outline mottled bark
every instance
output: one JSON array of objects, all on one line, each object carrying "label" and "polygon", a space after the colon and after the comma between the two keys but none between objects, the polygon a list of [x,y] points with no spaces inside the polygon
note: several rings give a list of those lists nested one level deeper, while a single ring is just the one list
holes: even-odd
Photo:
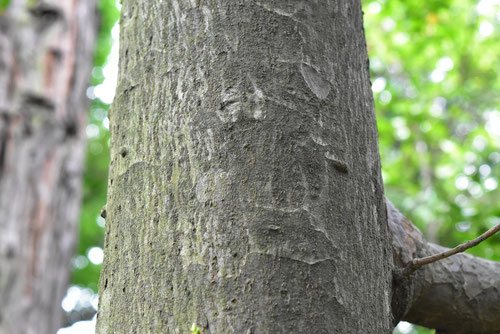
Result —
[{"label": "mottled bark", "polygon": [[[446,259],[424,266],[408,277],[401,278],[395,281],[395,288],[393,298],[393,308],[396,319],[401,319],[424,326],[437,329],[440,333],[459,334],[500,333],[500,263],[485,260],[466,254],[458,254]],[[387,202],[389,224],[393,239],[395,263],[398,267],[402,268],[414,258],[419,258],[443,252],[446,248],[427,242],[418,229],[389,202]]]},{"label": "mottled bark", "polygon": [[359,1],[193,0],[125,0],[122,17],[120,79],[111,117],[111,163],[106,232],[106,253],[101,279],[98,333],[186,333],[193,321],[207,333],[389,333],[393,327],[390,308],[392,260],[380,172],[377,140],[360,6]]},{"label": "mottled bark", "polygon": [[85,93],[92,64],[92,51],[95,39],[96,15],[95,2],[87,0],[63,1],[42,1],[12,0],[6,12],[0,15],[0,333],[21,333],[53,334],[62,323],[62,311],[60,304],[68,283],[71,259],[75,245],[81,193],[81,175],[84,157],[85,119],[88,104]]}]

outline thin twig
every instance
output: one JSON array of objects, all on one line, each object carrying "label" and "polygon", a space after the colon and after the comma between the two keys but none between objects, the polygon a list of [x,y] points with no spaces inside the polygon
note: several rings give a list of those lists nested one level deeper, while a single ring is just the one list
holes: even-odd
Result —
[{"label": "thin twig", "polygon": [[412,260],[404,270],[404,276],[410,274],[423,266],[446,258],[459,253],[463,252],[468,249],[473,247],[492,236],[500,230],[500,224],[497,224],[478,237],[474,239],[461,244],[455,247],[444,252],[421,258],[417,258]]}]

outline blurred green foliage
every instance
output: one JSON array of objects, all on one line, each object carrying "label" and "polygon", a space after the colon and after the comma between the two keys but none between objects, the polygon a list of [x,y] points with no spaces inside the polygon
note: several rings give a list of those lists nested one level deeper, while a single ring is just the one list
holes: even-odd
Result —
[{"label": "blurred green foliage", "polygon": [[100,16],[100,25],[94,57],[94,65],[98,70],[93,72],[91,81],[91,85],[95,86],[101,83],[104,79],[102,72],[102,67],[106,64],[107,58],[111,50],[113,42],[111,35],[111,30],[118,21],[120,13],[117,6],[116,0],[99,0],[98,5],[98,9]]},{"label": "blurred green foliage", "polygon": [[0,0],[0,14],[5,11],[10,4],[10,0]]},{"label": "blurred green foliage", "polygon": [[[83,191],[83,199],[80,222],[80,228],[79,245],[73,263],[73,274],[72,283],[83,287],[87,287],[97,292],[100,265],[93,264],[88,258],[88,251],[93,247],[103,247],[103,233],[104,221],[100,216],[100,212],[106,202],[107,178],[109,159],[109,132],[105,125],[109,106],[96,98],[92,100],[88,117],[87,135],[88,139],[86,164],[85,169]],[[100,16],[100,24],[94,60],[94,66],[91,79],[91,86],[97,86],[104,81],[103,69],[105,65],[113,43],[111,31],[119,17],[119,11],[114,0],[99,0],[98,5]]]},{"label": "blurred green foliage", "polygon": [[[425,2],[417,0],[393,1],[365,1],[365,22],[380,140],[380,150],[387,196],[421,228],[422,232],[435,242],[451,246],[478,235],[499,221],[500,211],[500,194],[497,190],[500,173],[500,109],[500,61],[500,2],[496,0],[444,0]],[[500,261],[500,242],[493,238],[469,251],[474,254]]]},{"label": "blurred green foliage", "polygon": [[[386,194],[422,231],[431,240],[447,246],[452,246],[475,237],[500,221],[500,193],[497,188],[500,175],[500,93],[500,23],[500,0],[438,0],[426,2],[419,0],[364,0],[365,26],[380,139],[380,146]],[[98,127],[98,135],[90,136],[87,157],[81,225],[80,244],[76,258],[73,283],[96,290],[100,266],[90,263],[86,258],[89,249],[96,246],[102,247],[103,220],[97,217],[105,201],[107,180],[108,150],[108,131],[103,125],[109,105],[94,99],[90,112],[90,126]],[[92,82],[94,86],[103,81],[102,69],[111,48],[110,32],[119,15],[113,0],[101,0],[100,7],[102,18]],[[470,250],[472,254],[500,261],[500,244],[497,236]],[[424,329],[406,329],[405,333],[434,333]]]}]

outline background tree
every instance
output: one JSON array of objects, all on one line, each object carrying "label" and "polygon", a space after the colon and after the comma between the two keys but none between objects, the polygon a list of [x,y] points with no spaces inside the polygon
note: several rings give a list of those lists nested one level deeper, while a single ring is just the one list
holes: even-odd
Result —
[{"label": "background tree", "polygon": [[0,333],[53,333],[61,326],[62,314],[60,303],[68,284],[70,260],[74,250],[81,195],[81,177],[84,155],[86,114],[88,103],[85,95],[92,66],[92,55],[96,36],[97,19],[94,1],[33,1],[14,0],[0,2],[0,214]]},{"label": "background tree", "polygon": [[[359,61],[363,59],[362,37],[360,24],[358,13],[349,6],[317,8],[318,4],[298,8],[280,7],[273,2],[262,4],[220,4],[217,8],[177,2],[173,9],[154,3],[139,17],[133,3],[125,10],[127,45],[122,48],[122,84],[118,90],[115,137],[110,183],[107,267],[102,280],[102,306],[101,331],[135,328],[142,330],[177,329],[192,316],[212,331],[249,328],[252,319],[259,319],[257,331],[293,329],[355,331],[368,328],[385,333],[390,326],[388,314],[376,321],[368,316],[336,322],[329,327],[325,319],[348,318],[338,309],[329,309],[343,292],[362,291],[364,287],[347,289],[349,270],[341,270],[343,277],[328,289],[328,279],[314,286],[330,263],[335,267],[349,262],[351,270],[361,263],[371,263],[364,253],[356,253],[356,238],[369,248],[388,243],[387,234],[365,219],[364,229],[346,231],[342,223],[356,222],[356,215],[367,217],[362,205],[354,200],[351,207],[342,207],[346,202],[329,193],[330,187],[343,190],[341,197],[352,192],[378,206],[378,219],[384,221],[379,184],[376,149],[363,162],[358,154],[373,142],[349,142],[354,132],[362,139],[373,130],[365,113],[354,115],[361,121],[353,125],[348,113],[368,107],[349,105],[369,96],[360,91],[344,90],[351,84],[364,78]],[[327,237],[342,235],[349,261],[332,253],[315,260],[318,254],[308,253],[307,245],[316,244],[320,252],[328,250],[318,241],[298,244],[292,233],[301,232],[302,238],[315,238],[300,222],[308,219],[298,213],[314,217],[314,226]],[[349,307],[383,311],[384,297],[361,301],[370,305],[354,305],[358,300],[349,298]],[[370,174],[376,181],[371,193],[363,190],[367,180],[343,186],[342,172],[356,180]],[[305,295],[302,290],[304,281],[312,282],[304,291],[324,294],[325,300],[314,298],[297,301],[293,296]],[[318,118],[332,136],[325,139],[309,126]],[[335,21],[311,22],[312,16],[327,13],[330,8]],[[313,279],[290,274],[303,272],[301,265],[315,268]],[[369,254],[391,266],[389,253],[373,251]],[[152,22],[163,21],[169,29],[154,35]],[[391,288],[373,280],[365,280],[379,285],[375,291],[390,294]],[[336,177],[317,185],[322,172]],[[329,48],[336,53],[337,64],[324,54]],[[207,291],[201,284],[209,276],[213,287]],[[248,278],[248,291],[241,292],[242,278]],[[316,319],[316,306],[328,314]],[[330,24],[333,32],[333,36],[321,32]],[[332,165],[316,166],[325,157]],[[268,296],[260,308],[257,297]],[[324,149],[307,142],[307,135]],[[267,282],[272,285],[253,286],[253,282]],[[294,50],[287,49],[287,44],[303,46]],[[142,317],[123,317],[131,311]],[[353,166],[360,175],[348,173]],[[303,178],[296,178],[297,167]],[[272,153],[264,151],[270,144]],[[342,74],[351,74],[348,81]],[[270,175],[267,183],[261,180]]]}]

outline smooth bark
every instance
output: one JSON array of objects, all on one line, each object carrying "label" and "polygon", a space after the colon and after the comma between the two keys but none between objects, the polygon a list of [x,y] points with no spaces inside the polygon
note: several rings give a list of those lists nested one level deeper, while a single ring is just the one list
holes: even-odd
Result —
[{"label": "smooth bark", "polygon": [[92,64],[92,52],[97,27],[95,1],[36,1],[12,0],[6,12],[0,15],[0,333],[21,333],[54,334],[62,323],[61,302],[67,287],[71,267],[70,263],[76,239],[81,192],[81,175],[84,157],[85,117],[87,110],[86,91]]},{"label": "smooth bark", "polygon": [[392,256],[387,226],[360,3],[356,1],[254,1],[244,0],[188,1],[132,0],[124,2],[122,19],[119,86],[111,117],[111,164],[107,214],[104,269],[101,277],[98,333],[186,333],[194,322],[206,333],[362,333],[388,333],[392,328],[390,304]]}]

